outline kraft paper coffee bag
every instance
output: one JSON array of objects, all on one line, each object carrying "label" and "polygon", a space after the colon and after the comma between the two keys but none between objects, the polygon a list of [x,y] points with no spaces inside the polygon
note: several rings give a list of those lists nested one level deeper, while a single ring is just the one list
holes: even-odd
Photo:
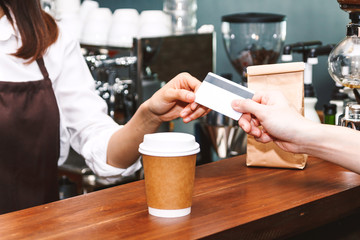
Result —
[{"label": "kraft paper coffee bag", "polygon": [[[292,106],[300,113],[304,114],[304,74],[305,64],[302,62],[298,62],[294,63],[286,63],[251,66],[247,68],[248,80],[248,87],[254,91],[272,91],[274,90],[282,92]],[[307,155],[303,154],[295,154],[286,152],[278,147],[275,143],[271,142],[266,144],[257,142],[252,136],[248,135],[247,144],[247,166],[272,167],[302,169],[305,167],[307,159]]]}]

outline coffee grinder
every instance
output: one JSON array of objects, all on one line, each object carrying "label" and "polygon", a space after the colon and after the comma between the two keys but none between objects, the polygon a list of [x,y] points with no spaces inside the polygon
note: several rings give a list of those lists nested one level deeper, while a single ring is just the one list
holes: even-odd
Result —
[{"label": "coffee grinder", "polygon": [[332,78],[338,83],[353,90],[356,102],[349,102],[345,108],[344,114],[340,115],[339,118],[338,125],[360,130],[360,95],[358,91],[360,87],[360,9],[360,2],[357,0],[337,0],[341,9],[348,13],[351,21],[347,26],[347,33],[345,38],[337,44],[330,54],[328,60],[328,70]]},{"label": "coffee grinder", "polygon": [[[246,86],[247,82],[246,68],[252,65],[273,64],[277,62],[284,44],[286,33],[286,23],[284,15],[268,13],[239,13],[222,16],[222,34],[225,50],[230,61],[233,66],[240,75],[240,83]],[[212,143],[214,149],[220,159],[230,157],[236,155],[246,153],[246,133],[239,127],[237,122],[219,113],[213,111],[203,118],[201,123],[202,127],[209,137]]]},{"label": "coffee grinder", "polygon": [[277,62],[284,44],[286,33],[286,17],[283,15],[268,13],[239,13],[223,16],[222,19],[222,32],[223,40],[226,52],[233,66],[240,75],[242,82],[245,86],[247,81],[246,68],[252,65],[273,64]]}]

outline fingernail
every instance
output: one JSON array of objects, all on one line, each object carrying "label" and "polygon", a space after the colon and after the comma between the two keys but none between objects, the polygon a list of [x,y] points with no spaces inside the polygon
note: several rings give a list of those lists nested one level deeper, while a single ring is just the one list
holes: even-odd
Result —
[{"label": "fingernail", "polygon": [[191,121],[191,118],[189,117],[187,117],[183,119],[184,123],[185,121],[186,123]]},{"label": "fingernail", "polygon": [[195,102],[191,103],[191,107],[190,105],[191,110],[195,111],[198,106],[199,105]]},{"label": "fingernail", "polygon": [[184,116],[188,115],[188,112],[185,110],[184,110],[180,112],[180,117],[184,117]]}]

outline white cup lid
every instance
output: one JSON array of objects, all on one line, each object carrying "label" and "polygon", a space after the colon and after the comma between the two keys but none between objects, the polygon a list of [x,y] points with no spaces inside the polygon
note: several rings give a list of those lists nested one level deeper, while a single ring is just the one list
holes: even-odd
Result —
[{"label": "white cup lid", "polygon": [[195,154],[199,152],[200,150],[199,144],[195,141],[195,137],[192,134],[173,132],[164,132],[160,133],[146,134],[144,137],[144,141],[140,144],[139,148],[139,152],[146,155],[155,156],[173,157],[174,156],[186,156]]}]

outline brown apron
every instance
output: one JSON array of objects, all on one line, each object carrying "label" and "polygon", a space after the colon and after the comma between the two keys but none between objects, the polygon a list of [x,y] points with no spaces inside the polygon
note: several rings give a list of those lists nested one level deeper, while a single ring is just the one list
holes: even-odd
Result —
[{"label": "brown apron", "polygon": [[44,78],[43,80],[26,82],[0,82],[0,214],[30,207],[53,201],[58,200],[57,162],[59,157],[60,146],[59,123],[59,111],[52,87],[52,84],[42,58],[40,58],[37,62]]}]

